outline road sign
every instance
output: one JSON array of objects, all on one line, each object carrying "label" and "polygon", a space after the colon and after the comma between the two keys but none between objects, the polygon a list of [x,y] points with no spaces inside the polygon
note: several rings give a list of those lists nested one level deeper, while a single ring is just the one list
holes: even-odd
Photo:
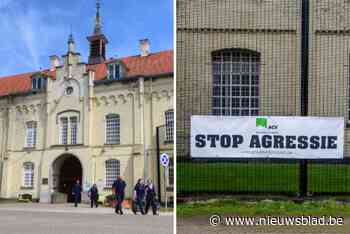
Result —
[{"label": "road sign", "polygon": [[165,153],[163,153],[160,157],[160,161],[163,166],[164,167],[168,167],[169,165],[169,156]]}]

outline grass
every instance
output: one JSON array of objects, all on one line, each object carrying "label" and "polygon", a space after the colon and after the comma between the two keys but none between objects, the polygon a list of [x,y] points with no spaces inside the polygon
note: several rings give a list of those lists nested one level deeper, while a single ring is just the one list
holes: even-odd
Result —
[{"label": "grass", "polygon": [[[238,162],[231,163],[225,162],[208,163],[178,162],[177,167],[177,189],[178,193],[221,193],[223,192],[232,193],[236,192],[241,193],[278,193],[297,194],[299,186],[299,163],[262,163],[254,162],[250,163]],[[350,165],[332,164],[309,164],[308,169],[308,191],[314,193],[345,193],[350,192]]]},{"label": "grass", "polygon": [[300,215],[309,216],[317,216],[350,217],[350,204],[336,202],[335,200],[315,201],[310,201],[302,203],[295,203],[291,201],[270,201],[248,202],[239,202],[236,200],[213,200],[208,202],[186,203],[181,203],[177,205],[177,216],[184,218],[200,216],[207,216],[215,214],[226,215],[253,216],[302,216]]},{"label": "grass", "polygon": [[160,212],[173,212],[174,211],[173,208],[169,208],[168,206],[167,210],[165,207],[161,207],[160,210]]}]

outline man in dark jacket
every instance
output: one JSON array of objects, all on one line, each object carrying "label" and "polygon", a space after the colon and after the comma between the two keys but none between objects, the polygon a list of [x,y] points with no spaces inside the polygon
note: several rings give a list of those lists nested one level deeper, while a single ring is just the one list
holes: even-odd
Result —
[{"label": "man in dark jacket", "polygon": [[143,203],[145,192],[145,188],[142,179],[139,179],[137,183],[134,188],[134,202],[132,211],[136,216],[138,209],[140,210],[141,214],[145,214],[144,211],[143,207]]},{"label": "man in dark jacket", "polygon": [[123,199],[124,201],[125,191],[126,184],[125,181],[119,176],[118,175],[116,182],[115,180],[112,186],[112,189],[115,191],[116,199],[115,213],[122,215],[123,215],[122,207]]},{"label": "man in dark jacket", "polygon": [[156,195],[156,194],[154,185],[151,180],[148,180],[148,182],[146,186],[146,201],[145,214],[147,214],[150,207],[151,205],[152,209],[153,215],[157,215]]},{"label": "man in dark jacket", "polygon": [[80,182],[78,179],[73,187],[73,189],[72,194],[74,195],[74,199],[75,207],[77,207],[79,202],[80,202],[81,198],[81,194],[82,190],[80,183]]},{"label": "man in dark jacket", "polygon": [[98,205],[98,200],[99,196],[98,189],[96,185],[97,184],[92,184],[94,185],[90,188],[89,193],[90,198],[91,202],[91,208],[93,208],[94,204],[97,209]]}]

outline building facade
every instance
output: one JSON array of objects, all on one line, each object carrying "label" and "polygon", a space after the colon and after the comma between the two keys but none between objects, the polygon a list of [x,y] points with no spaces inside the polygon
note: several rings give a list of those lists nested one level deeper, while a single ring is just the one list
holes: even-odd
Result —
[{"label": "building facade", "polygon": [[[160,192],[164,190],[157,185],[158,172],[156,128],[160,126],[161,134],[158,138],[160,151],[172,155],[173,143],[173,54],[172,50],[151,53],[149,40],[140,40],[140,54],[135,56],[106,59],[107,39],[102,30],[98,3],[93,34],[88,37],[90,48],[88,63],[81,62],[80,54],[75,51],[75,42],[71,34],[68,41],[68,52],[60,58],[54,55],[50,57],[51,68],[45,70],[0,78],[0,145],[1,167],[1,198],[15,198],[22,194],[29,194],[43,202],[52,202],[52,194],[58,193],[65,194],[69,201],[72,184],[79,178],[85,191],[95,182],[100,188],[102,193],[111,193],[111,185],[118,175],[122,176],[127,184],[127,197],[131,197],[133,188],[138,178],[151,178]],[[168,187],[172,187],[172,177],[167,181],[161,181]]]},{"label": "building facade", "polygon": [[[192,115],[221,115],[244,116],[254,115],[271,116],[300,116],[305,108],[308,116],[344,117],[347,124],[349,119],[349,71],[350,17],[348,13],[350,2],[345,0],[192,0],[178,0],[177,9],[177,93],[177,157],[190,156],[190,119]],[[348,127],[345,131],[345,157],[350,156],[349,132]],[[307,83],[301,84],[303,71],[307,76]],[[303,28],[303,19],[308,19],[307,28]],[[308,70],[303,69],[307,61]],[[308,98],[302,102],[303,95]]]}]

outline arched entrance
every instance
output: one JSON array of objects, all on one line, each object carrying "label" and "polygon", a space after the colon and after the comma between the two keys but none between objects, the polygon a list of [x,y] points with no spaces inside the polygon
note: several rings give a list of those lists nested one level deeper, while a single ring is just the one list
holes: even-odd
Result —
[{"label": "arched entrance", "polygon": [[53,188],[55,192],[64,193],[67,197],[67,202],[73,202],[74,200],[72,194],[72,190],[73,186],[78,179],[82,185],[82,166],[78,158],[70,154],[66,154],[59,157],[54,161],[53,166]]}]

